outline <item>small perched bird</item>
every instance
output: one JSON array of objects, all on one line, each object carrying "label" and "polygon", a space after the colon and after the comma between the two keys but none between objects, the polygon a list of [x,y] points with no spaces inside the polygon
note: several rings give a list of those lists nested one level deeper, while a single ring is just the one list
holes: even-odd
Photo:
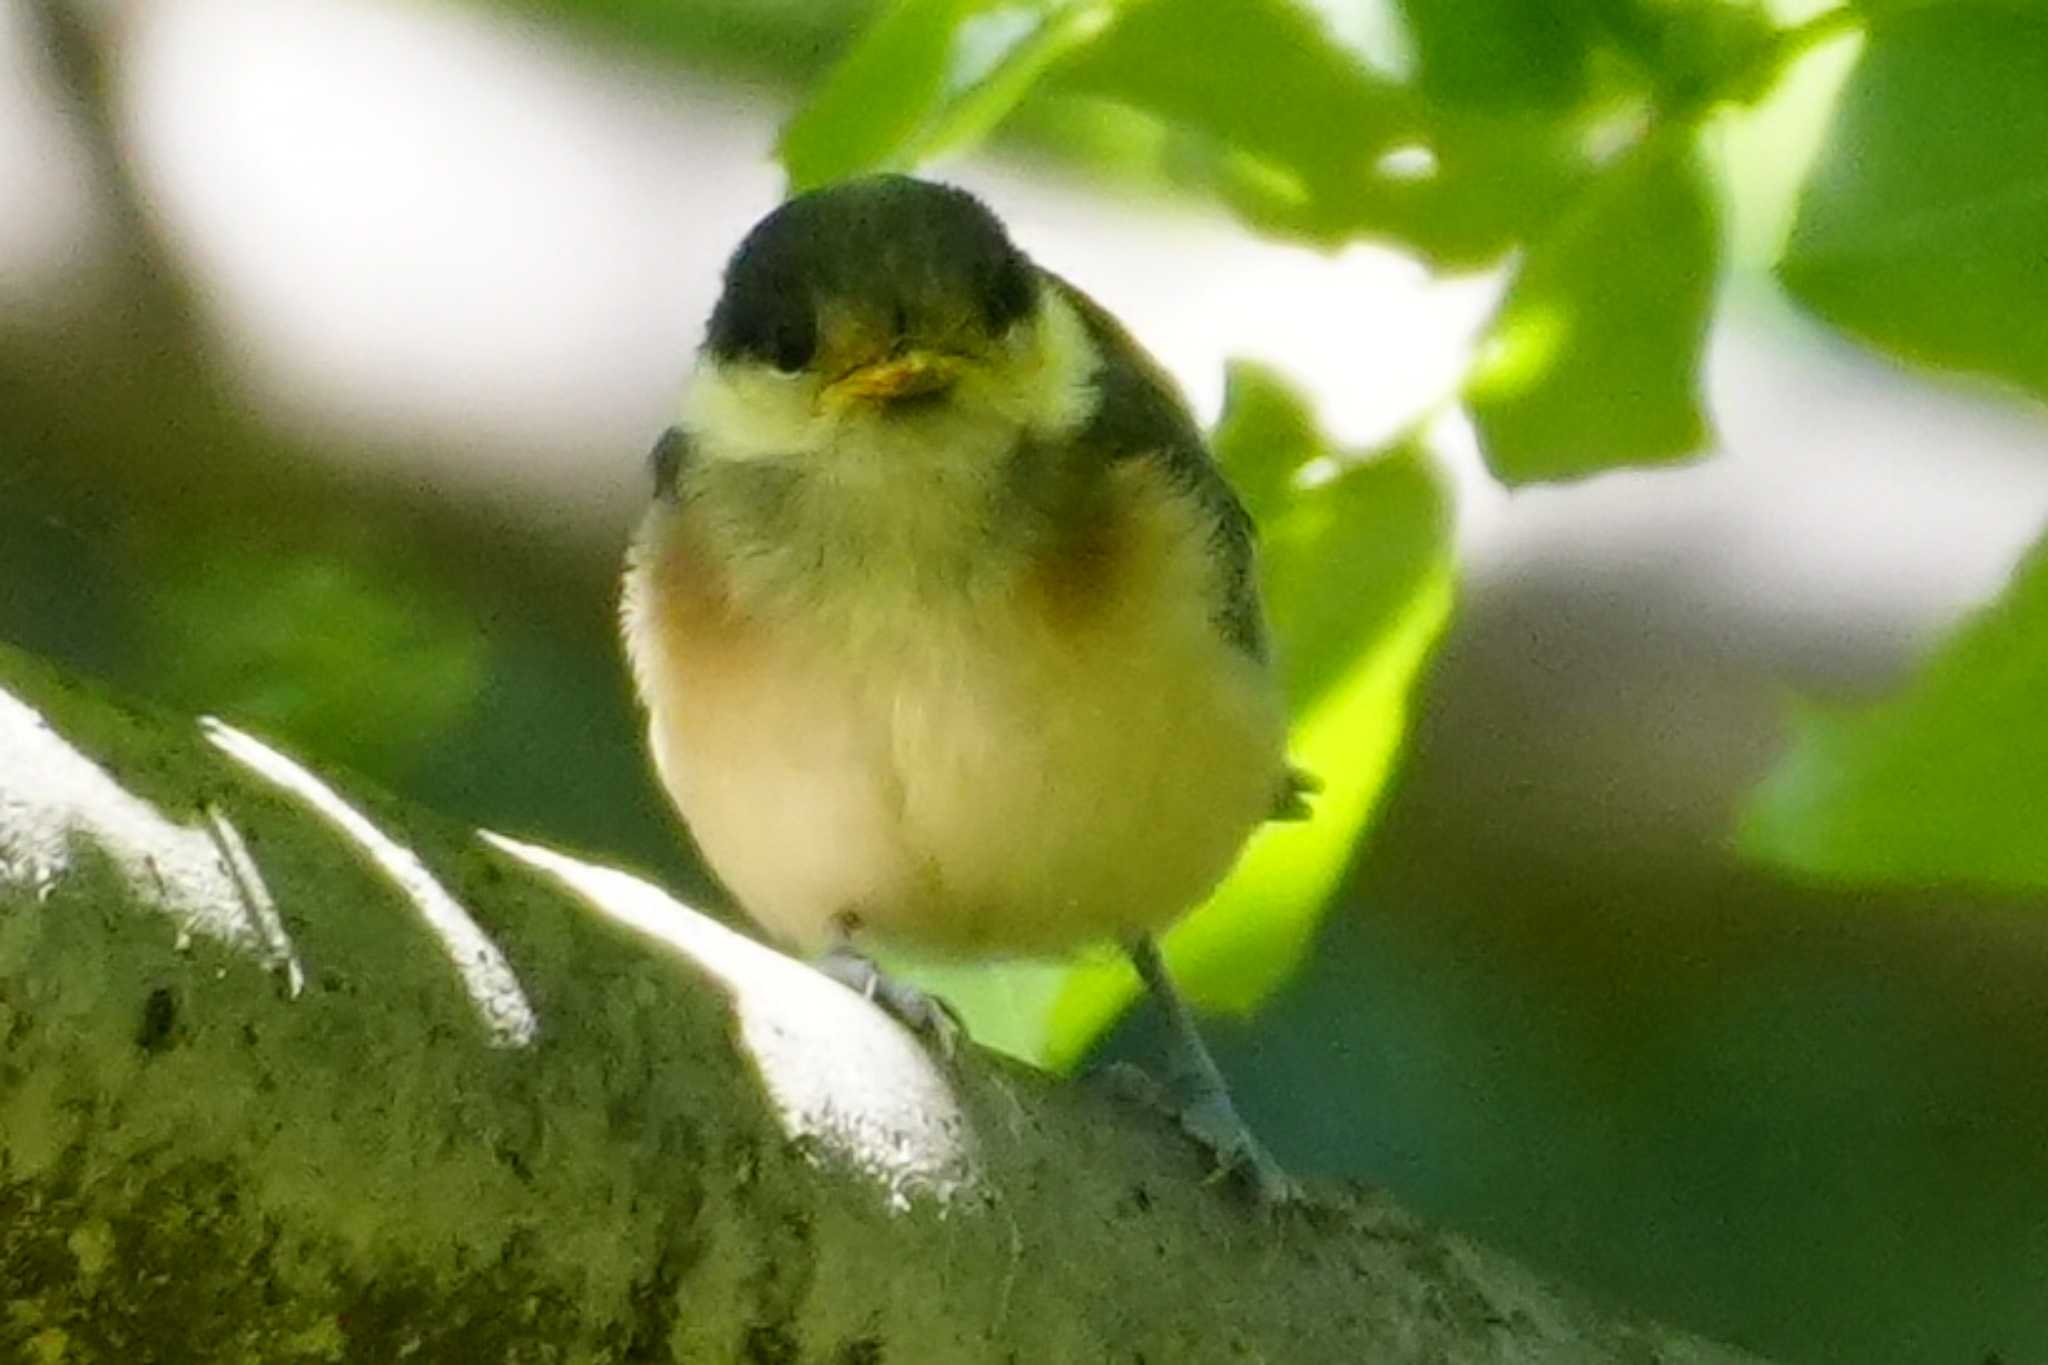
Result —
[{"label": "small perched bird", "polygon": [[1177,1031],[1176,1073],[1190,1127],[1270,1195],[1286,1180],[1244,1128],[1166,975],[1152,936],[1207,896],[1261,821],[1298,812],[1301,791],[1284,758],[1284,722],[1254,581],[1252,523],[1216,468],[1175,384],[1100,305],[1024,256],[981,202],[958,189],[895,175],[859,179],[791,198],[759,222],[732,256],[680,414],[652,455],[656,497],[628,556],[623,625],[659,775],[716,874],[763,928],[920,1023],[940,1020],[917,993],[880,975],[857,951],[869,934],[956,955],[1048,954],[1107,939],[1125,945]]}]

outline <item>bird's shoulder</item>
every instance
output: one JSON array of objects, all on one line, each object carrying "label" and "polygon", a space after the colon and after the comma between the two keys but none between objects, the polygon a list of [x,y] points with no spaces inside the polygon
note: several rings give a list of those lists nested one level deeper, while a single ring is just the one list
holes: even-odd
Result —
[{"label": "bird's shoulder", "polygon": [[1265,628],[1255,578],[1256,527],[1217,465],[1177,383],[1113,315],[1077,286],[1050,272],[1043,272],[1047,282],[1081,319],[1101,360],[1093,380],[1099,395],[1091,417],[1075,440],[1108,463],[1139,459],[1155,463],[1177,489],[1194,500],[1210,528],[1210,550],[1219,568],[1220,597],[1215,613],[1217,626],[1233,644],[1259,660],[1266,656]]}]

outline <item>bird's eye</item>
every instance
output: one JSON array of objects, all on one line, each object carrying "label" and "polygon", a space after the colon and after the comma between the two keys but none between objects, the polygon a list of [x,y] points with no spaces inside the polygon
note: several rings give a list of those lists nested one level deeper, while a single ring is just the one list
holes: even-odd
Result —
[{"label": "bird's eye", "polygon": [[786,319],[776,327],[769,337],[770,357],[777,369],[785,373],[796,373],[809,364],[815,352],[816,342],[815,326],[808,314]]}]

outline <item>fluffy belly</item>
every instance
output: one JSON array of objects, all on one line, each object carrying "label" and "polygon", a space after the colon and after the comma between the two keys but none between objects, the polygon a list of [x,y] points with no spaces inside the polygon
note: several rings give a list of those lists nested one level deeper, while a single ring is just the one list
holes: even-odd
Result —
[{"label": "fluffy belly", "polygon": [[1205,525],[1144,469],[1133,470],[1107,548],[1047,558],[961,595],[896,596],[888,582],[845,575],[827,579],[837,596],[753,608],[684,514],[657,512],[629,573],[625,623],[660,776],[713,868],[756,921],[787,942],[815,948],[852,925],[929,948],[970,954],[1048,952],[1159,928],[1196,904],[1228,870],[1245,838],[1270,813],[1284,773],[1284,717],[1265,667],[1229,643],[1215,626]]},{"label": "fluffy belly", "polygon": [[1219,653],[1174,680],[1135,661],[1057,660],[1043,673],[999,656],[855,676],[795,668],[754,675],[744,695],[708,696],[654,718],[655,741],[664,777],[710,862],[750,913],[779,936],[812,947],[831,937],[838,919],[928,947],[965,952],[1048,951],[1160,927],[1196,903],[1228,869],[1245,837],[1270,808],[1279,769],[1278,721],[1252,670]]},{"label": "fluffy belly", "polygon": [[666,675],[649,685],[651,741],[660,775],[713,868],[754,918],[777,936],[803,947],[819,947],[848,924],[930,948],[961,953],[1048,952],[1161,927],[1196,904],[1228,870],[1245,838],[1269,813],[1283,773],[1283,721],[1262,669],[1219,639],[1207,623],[1174,612],[1144,633],[1061,640],[985,618],[958,632],[929,627],[894,650],[857,660],[771,638],[711,648],[639,649],[641,668]]}]

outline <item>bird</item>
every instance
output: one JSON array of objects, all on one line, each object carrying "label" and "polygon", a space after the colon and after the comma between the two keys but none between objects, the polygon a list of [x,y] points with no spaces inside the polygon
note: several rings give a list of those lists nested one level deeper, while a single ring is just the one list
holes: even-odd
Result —
[{"label": "bird", "polygon": [[653,500],[629,548],[620,603],[623,634],[657,776],[714,874],[764,932],[924,1029],[944,1031],[945,1009],[875,966],[866,949],[889,942],[967,960],[1057,954],[1111,942],[1123,948],[1165,1011],[1182,1122],[1264,1198],[1287,1198],[1292,1182],[1246,1127],[1166,970],[1157,935],[1209,895],[1263,821],[1301,816],[1309,782],[1286,761],[1286,717],[1257,586],[1254,525],[1214,461],[1179,386],[1104,307],[1024,253],[981,199],[950,184],[884,173],[795,194],[760,219],[731,255],[675,420],[652,449]]}]

